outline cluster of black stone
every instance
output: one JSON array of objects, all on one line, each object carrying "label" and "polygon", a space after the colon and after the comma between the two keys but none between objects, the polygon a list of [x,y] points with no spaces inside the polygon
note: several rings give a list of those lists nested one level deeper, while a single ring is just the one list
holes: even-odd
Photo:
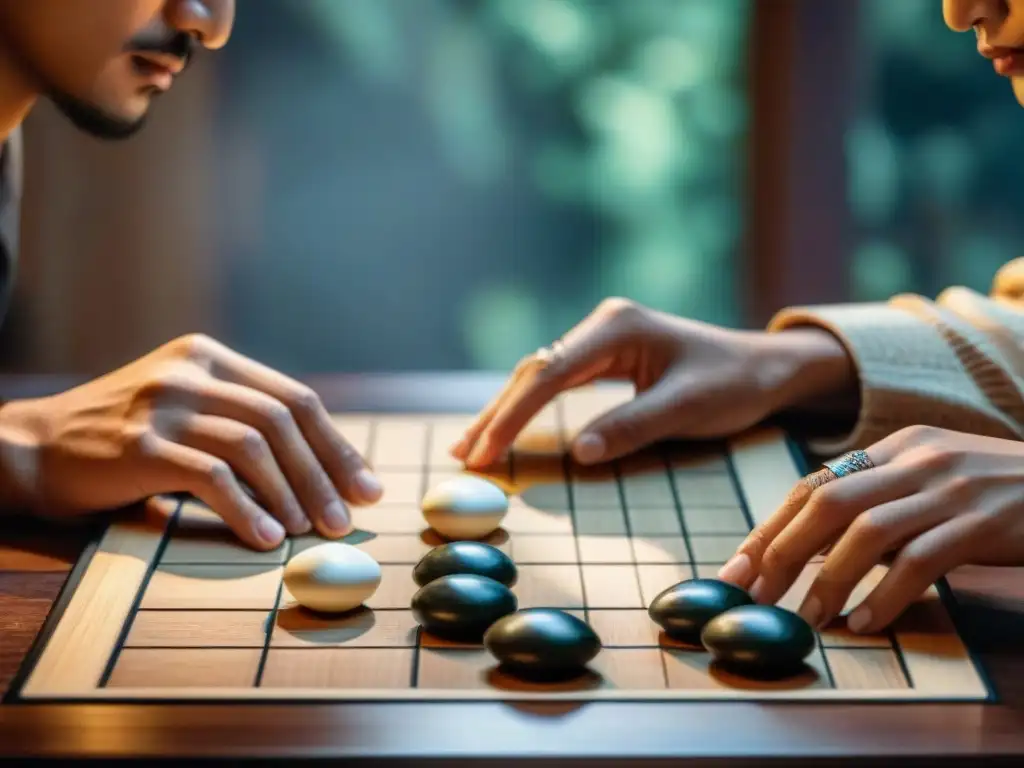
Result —
[{"label": "cluster of black stone", "polygon": [[[582,672],[603,646],[593,627],[571,614],[554,608],[520,609],[513,589],[519,574],[513,561],[499,549],[478,541],[455,541],[432,549],[413,569],[413,579],[420,588],[412,599],[413,616],[422,628],[438,637],[468,643],[482,643],[506,671],[522,677],[539,678],[571,676]],[[690,579],[675,584],[659,594],[648,607],[649,616],[671,639],[709,651],[717,663],[751,677],[777,677],[798,672],[816,644],[813,629],[798,615],[774,605],[758,605],[745,590],[724,581],[712,579]]]},{"label": "cluster of black stone", "polygon": [[600,638],[587,623],[567,612],[551,608],[520,609],[512,589],[518,578],[518,571],[513,561],[499,549],[478,541],[455,541],[436,547],[425,555],[413,570],[414,581],[420,588],[411,601],[413,615],[420,626],[435,636],[461,642],[482,643],[507,672],[531,679],[570,676],[581,673],[602,648]]},{"label": "cluster of black stone", "polygon": [[713,579],[689,579],[676,584],[661,593],[650,603],[648,614],[664,631],[667,636],[682,643],[706,649],[719,664],[745,675],[756,677],[777,677],[792,674],[803,668],[805,660],[815,647],[814,632],[808,623],[797,614],[777,606],[757,604],[746,591],[730,583]]}]

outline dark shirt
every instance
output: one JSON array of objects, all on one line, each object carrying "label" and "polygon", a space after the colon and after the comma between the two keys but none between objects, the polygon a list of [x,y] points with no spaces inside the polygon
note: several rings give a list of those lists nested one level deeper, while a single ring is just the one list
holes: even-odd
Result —
[{"label": "dark shirt", "polygon": [[0,324],[8,311],[14,287],[19,248],[22,187],[22,141],[20,129],[16,129],[3,146],[0,158]]}]

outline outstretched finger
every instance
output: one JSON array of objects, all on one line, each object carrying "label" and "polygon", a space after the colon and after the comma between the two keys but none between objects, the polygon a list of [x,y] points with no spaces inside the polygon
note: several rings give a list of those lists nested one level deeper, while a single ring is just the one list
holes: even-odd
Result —
[{"label": "outstretched finger", "polygon": [[749,590],[758,577],[761,560],[769,542],[775,539],[803,508],[813,492],[812,486],[802,480],[794,486],[778,509],[766,520],[757,526],[740,545],[735,553],[719,571],[718,578],[733,583],[742,588]]},{"label": "outstretched finger", "polygon": [[451,447],[450,451],[453,458],[464,461],[468,458],[480,436],[488,426],[506,398],[515,390],[526,368],[527,361],[521,361],[516,367],[499,392],[481,411],[456,444]]},{"label": "outstretched finger", "polygon": [[528,362],[519,378],[494,411],[487,424],[478,437],[466,461],[468,468],[485,467],[501,457],[521,432],[540,411],[561,393],[601,376],[614,364],[616,330],[613,326],[596,324],[586,333],[580,334],[570,342],[563,342],[552,356],[539,355]]},{"label": "outstretched finger", "polygon": [[[621,321],[623,315],[616,302],[605,302],[572,328],[550,349],[543,349],[521,360],[500,394],[490,402],[453,449],[452,455],[472,467],[481,467],[491,463],[504,453],[527,424],[562,391],[583,385],[601,376],[610,363],[592,346],[594,335],[606,333],[609,326],[628,331],[630,323]],[[534,386],[524,392],[524,382],[536,382],[539,369],[544,369],[547,383],[541,393]],[[503,415],[504,421],[495,427],[495,420]]]}]

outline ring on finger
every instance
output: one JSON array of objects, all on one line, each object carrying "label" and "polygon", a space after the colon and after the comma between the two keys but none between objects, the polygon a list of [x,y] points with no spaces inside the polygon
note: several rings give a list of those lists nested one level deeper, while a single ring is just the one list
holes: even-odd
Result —
[{"label": "ring on finger", "polygon": [[554,341],[550,346],[540,348],[535,354],[535,359],[546,365],[550,365],[564,355],[565,346],[563,341],[561,339]]},{"label": "ring on finger", "polygon": [[833,460],[824,462],[821,469],[805,478],[805,484],[813,490],[825,484],[861,471],[872,469],[875,465],[866,452],[862,450],[853,450]]}]

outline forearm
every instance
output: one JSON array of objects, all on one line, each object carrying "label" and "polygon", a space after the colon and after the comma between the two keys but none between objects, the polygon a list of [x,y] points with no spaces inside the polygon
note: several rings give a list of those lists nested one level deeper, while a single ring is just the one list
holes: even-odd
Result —
[{"label": "forearm", "polygon": [[[994,318],[992,301],[974,294],[948,293],[937,302],[913,296],[897,297],[889,303],[788,309],[775,317],[768,328],[781,339],[793,333],[820,335],[822,360],[806,363],[806,370],[833,371],[838,375],[841,365],[833,359],[841,347],[848,362],[846,394],[832,386],[814,388],[830,374],[804,375],[805,382],[790,385],[788,408],[806,411],[823,405],[853,410],[849,428],[829,439],[819,440],[815,449],[828,453],[867,445],[906,426],[924,424],[965,432],[1020,439],[1024,434],[1024,382],[1016,373],[1024,368],[1019,340],[1024,338],[1024,316],[1017,310],[1007,310],[1008,316]],[[823,336],[831,336],[834,347],[829,352]],[[1000,336],[1006,337],[1001,345],[994,340]]]}]

